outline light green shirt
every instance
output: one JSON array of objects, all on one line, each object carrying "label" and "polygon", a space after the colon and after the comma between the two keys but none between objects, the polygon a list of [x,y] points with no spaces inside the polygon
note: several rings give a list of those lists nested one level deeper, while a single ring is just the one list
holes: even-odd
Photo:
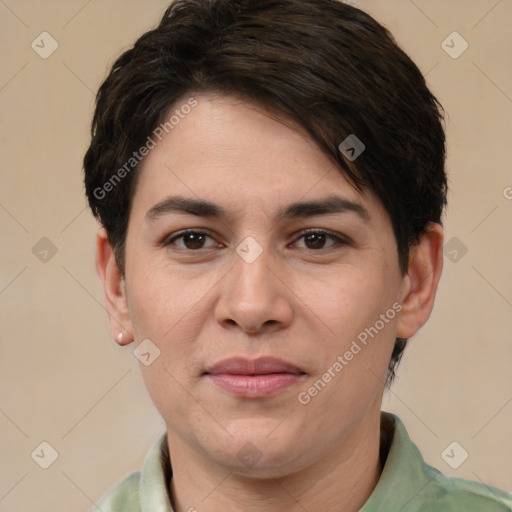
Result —
[{"label": "light green shirt", "polygon": [[[404,425],[398,417],[386,412],[382,412],[381,445],[381,459],[385,461],[382,474],[373,492],[359,512],[512,512],[512,494],[481,483],[445,475],[425,463],[419,450],[409,437]],[[133,472],[109,489],[89,512],[174,512],[170,502],[168,484],[172,476],[172,472],[165,432],[155,441],[146,458],[142,470]]]}]

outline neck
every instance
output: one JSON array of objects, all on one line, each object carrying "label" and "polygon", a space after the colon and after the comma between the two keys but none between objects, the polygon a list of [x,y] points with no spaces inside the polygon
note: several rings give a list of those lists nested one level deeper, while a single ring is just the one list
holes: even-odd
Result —
[{"label": "neck", "polygon": [[380,410],[367,417],[338,445],[329,450],[328,455],[308,466],[285,476],[274,478],[269,474],[268,478],[257,478],[237,473],[215,465],[200,455],[181,439],[168,433],[168,440],[172,455],[173,476],[170,485],[174,512],[224,512],[228,509],[232,512],[303,512],[307,510],[311,512],[327,510],[339,512],[358,512],[376,487],[382,470],[379,454],[380,438]]}]

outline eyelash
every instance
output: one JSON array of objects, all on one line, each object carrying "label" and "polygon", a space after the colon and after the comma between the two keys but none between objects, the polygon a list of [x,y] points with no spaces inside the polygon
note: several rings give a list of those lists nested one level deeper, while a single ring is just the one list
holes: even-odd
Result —
[{"label": "eyelash", "polygon": [[[348,245],[349,241],[341,237],[334,233],[324,229],[318,228],[320,229],[311,229],[301,232],[296,241],[301,239],[311,234],[320,234],[325,235],[333,239],[336,243],[328,247],[319,249],[311,249],[305,248],[306,251],[314,252],[327,251],[334,248],[337,245]],[[170,237],[165,238],[161,243],[161,247],[165,247],[170,245],[175,241],[189,234],[198,234],[205,235],[213,239],[213,238],[208,232],[194,229],[187,229],[176,234]],[[214,248],[215,247],[209,247],[197,249],[191,249],[178,247],[179,250],[190,252],[197,252]]]}]

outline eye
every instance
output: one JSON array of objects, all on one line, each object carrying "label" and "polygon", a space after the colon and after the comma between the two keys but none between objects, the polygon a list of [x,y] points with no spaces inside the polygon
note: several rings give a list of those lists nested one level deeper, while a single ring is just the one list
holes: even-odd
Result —
[{"label": "eye", "polygon": [[[206,249],[218,246],[214,239],[207,233],[203,231],[191,229],[187,229],[171,236],[163,240],[161,244],[164,247],[172,244],[182,250],[197,251],[202,249]],[[334,233],[321,229],[312,229],[307,231],[302,232],[297,240],[304,239],[305,247],[299,247],[307,250],[316,251],[324,249],[328,249],[335,245],[348,245],[347,241]],[[335,242],[325,248],[326,240],[329,238]],[[208,246],[204,246],[207,239],[211,239],[213,243]],[[176,243],[176,241],[181,241],[181,243]]]},{"label": "eye", "polygon": [[182,239],[183,245],[175,244],[178,248],[187,250],[197,250],[213,247],[217,244],[213,243],[212,245],[205,247],[204,244],[206,239],[209,238],[213,240],[213,238],[204,231],[195,230],[191,229],[188,229],[166,239],[162,242],[162,246],[167,246],[173,244],[177,240]]},{"label": "eye", "polygon": [[[335,234],[323,229],[315,229],[313,230],[309,230],[301,233],[300,237],[296,240],[304,239],[306,249],[316,251],[324,249],[328,249],[334,245],[339,244],[343,245],[347,245],[348,242]],[[335,243],[327,247],[323,247],[327,238],[331,238]]]}]

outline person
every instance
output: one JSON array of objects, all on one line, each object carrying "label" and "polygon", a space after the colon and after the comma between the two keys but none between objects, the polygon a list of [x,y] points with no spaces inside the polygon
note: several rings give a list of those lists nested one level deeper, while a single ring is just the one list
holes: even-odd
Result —
[{"label": "person", "polygon": [[443,219],[447,190],[444,108],[428,88],[419,69],[397,44],[390,32],[364,11],[336,0],[177,0],[169,6],[157,27],[144,34],[119,57],[99,89],[92,124],[92,139],[84,158],[84,180],[89,205],[100,224],[96,241],[96,267],[102,282],[113,337],[122,347],[133,343],[147,390],[166,424],[166,431],[155,441],[140,471],[132,472],[108,490],[93,509],[108,512],[365,511],[511,511],[512,496],[501,489],[446,475],[426,464],[398,416],[381,410],[382,395],[391,384],[407,341],[427,322],[432,310],[443,264]]}]

